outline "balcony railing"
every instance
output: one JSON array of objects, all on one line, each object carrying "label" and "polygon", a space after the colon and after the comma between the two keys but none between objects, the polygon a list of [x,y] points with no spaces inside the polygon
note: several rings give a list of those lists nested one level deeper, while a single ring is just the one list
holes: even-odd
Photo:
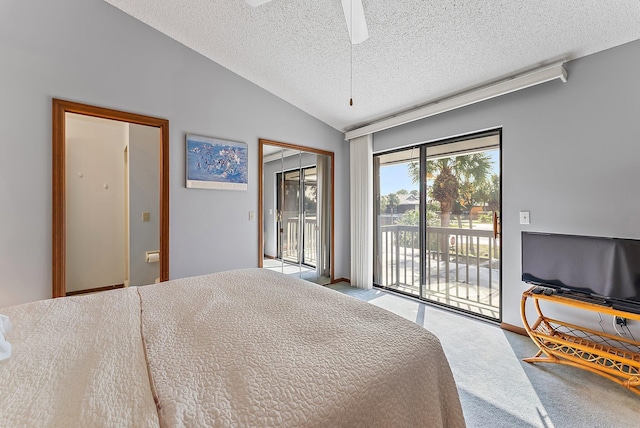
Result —
[{"label": "balcony railing", "polygon": [[[283,240],[283,258],[288,261],[295,263],[301,262],[312,267],[316,267],[317,257],[317,246],[316,248],[317,236],[316,217],[304,217],[304,241],[301,240],[299,232],[299,217],[287,217]],[[302,260],[299,259],[299,251],[304,249],[304,256]]]},{"label": "balcony railing", "polygon": [[500,251],[499,240],[494,239],[492,230],[431,227],[427,229],[426,244],[425,271],[421,279],[420,259],[419,226],[381,226],[379,233],[375,282],[379,285],[430,300],[456,307],[495,319],[499,319],[500,293]]}]

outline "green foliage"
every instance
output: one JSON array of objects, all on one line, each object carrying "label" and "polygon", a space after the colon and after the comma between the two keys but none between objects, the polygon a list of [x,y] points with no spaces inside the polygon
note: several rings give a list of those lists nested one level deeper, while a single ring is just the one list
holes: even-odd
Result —
[{"label": "green foliage", "polygon": [[408,172],[414,184],[419,184],[420,182],[419,166],[419,162],[413,161],[415,162],[410,162],[408,165]]},{"label": "green foliage", "polygon": [[415,209],[405,212],[404,215],[398,220],[397,224],[407,226],[416,226],[415,231],[398,231],[398,241],[401,246],[408,247],[419,248],[419,237],[418,230],[417,226],[419,225],[419,210]]},{"label": "green foliage", "polygon": [[381,213],[387,212],[386,211],[388,204],[388,197],[385,195],[384,195],[380,197],[379,208]]},{"label": "green foliage", "polygon": [[427,226],[438,227],[440,224],[440,217],[437,213],[437,212],[431,210],[427,210]]},{"label": "green foliage", "polygon": [[500,211],[500,177],[496,174],[492,174],[489,183],[489,190],[488,194],[487,203],[489,210],[496,211]]},{"label": "green foliage", "polygon": [[397,224],[402,225],[416,226],[419,225],[419,210],[414,209],[406,212],[404,214],[398,221]]},{"label": "green foliage", "polygon": [[448,167],[444,166],[434,180],[433,185],[431,188],[431,197],[441,203],[441,210],[446,213],[450,212],[457,197],[458,197],[459,187],[458,179]]},{"label": "green foliage", "polygon": [[478,221],[481,223],[491,223],[493,219],[492,215],[487,213],[483,213],[478,215]]},{"label": "green foliage", "polygon": [[386,196],[387,200],[387,205],[391,210],[392,215],[396,206],[397,207],[400,201],[398,196],[394,193],[390,193],[390,194]]},{"label": "green foliage", "polygon": [[[492,165],[491,158],[487,152],[476,153],[437,159],[427,161],[426,179],[433,180],[429,190],[429,196],[440,203],[440,208],[443,216],[453,213],[458,214],[464,211],[470,211],[472,207],[480,203],[494,204],[499,203],[499,177],[495,174],[489,177]],[[408,166],[408,172],[414,183],[420,183],[420,170],[418,162],[410,162]]]}]

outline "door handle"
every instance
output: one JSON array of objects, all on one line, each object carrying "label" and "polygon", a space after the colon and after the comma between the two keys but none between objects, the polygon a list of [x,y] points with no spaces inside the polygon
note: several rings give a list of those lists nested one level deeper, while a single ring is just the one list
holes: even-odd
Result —
[{"label": "door handle", "polygon": [[499,227],[499,222],[498,218],[499,216],[497,211],[494,211],[493,216],[493,238],[496,239],[500,234]]}]

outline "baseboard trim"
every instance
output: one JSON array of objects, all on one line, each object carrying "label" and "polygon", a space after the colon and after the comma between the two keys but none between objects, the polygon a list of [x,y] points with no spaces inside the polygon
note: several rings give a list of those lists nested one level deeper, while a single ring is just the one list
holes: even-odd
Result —
[{"label": "baseboard trim", "polygon": [[337,278],[339,279],[335,279],[330,283],[333,284],[339,283],[341,282],[345,282],[350,284],[350,280],[346,278]]},{"label": "baseboard trim", "polygon": [[502,322],[500,325],[500,328],[515,333],[526,336],[528,336],[528,334],[526,330],[522,327],[517,326],[510,324]]},{"label": "baseboard trim", "polygon": [[107,286],[90,289],[79,290],[66,292],[66,296],[71,296],[90,293],[105,291],[117,289],[124,288],[124,284],[117,284],[115,285]]}]

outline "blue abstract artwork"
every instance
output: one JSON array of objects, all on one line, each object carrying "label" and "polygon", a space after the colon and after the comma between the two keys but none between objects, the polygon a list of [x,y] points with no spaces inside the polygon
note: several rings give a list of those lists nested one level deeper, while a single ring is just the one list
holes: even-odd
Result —
[{"label": "blue abstract artwork", "polygon": [[247,190],[248,182],[248,149],[246,143],[223,140],[191,134],[187,134],[186,141],[186,154],[187,188],[196,188],[236,190]]}]

